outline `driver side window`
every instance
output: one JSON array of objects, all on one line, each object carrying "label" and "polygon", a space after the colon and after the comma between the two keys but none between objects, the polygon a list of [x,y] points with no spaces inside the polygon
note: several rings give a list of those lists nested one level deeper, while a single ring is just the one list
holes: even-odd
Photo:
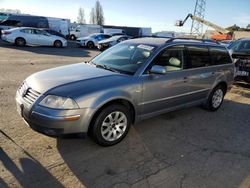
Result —
[{"label": "driver side window", "polygon": [[155,58],[151,67],[155,65],[166,67],[165,68],[167,72],[182,70],[184,67],[184,46],[175,46],[165,49]]}]

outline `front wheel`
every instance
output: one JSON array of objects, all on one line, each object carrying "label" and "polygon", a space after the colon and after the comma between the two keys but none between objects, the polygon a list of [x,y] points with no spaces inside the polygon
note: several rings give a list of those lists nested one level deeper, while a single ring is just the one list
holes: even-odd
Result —
[{"label": "front wheel", "polygon": [[54,43],[54,46],[57,48],[61,48],[62,46],[62,42],[58,40],[57,39]]},{"label": "front wheel", "polygon": [[206,106],[207,109],[211,111],[215,111],[219,109],[223,102],[225,94],[226,94],[226,90],[222,85],[218,85],[220,86],[215,87],[211,93],[208,99]]},{"label": "front wheel", "polygon": [[90,42],[87,43],[87,48],[91,49],[95,47],[94,43],[90,41]]},{"label": "front wheel", "polygon": [[107,107],[102,110],[96,119],[93,125],[92,134],[94,139],[97,144],[104,146],[110,146],[114,145],[118,143],[125,137],[128,132],[131,122],[131,116],[128,110],[125,106],[117,104],[115,104]]}]

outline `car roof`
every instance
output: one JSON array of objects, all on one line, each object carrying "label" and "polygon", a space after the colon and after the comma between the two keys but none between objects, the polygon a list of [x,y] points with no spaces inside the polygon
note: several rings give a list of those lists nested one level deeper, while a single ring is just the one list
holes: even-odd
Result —
[{"label": "car roof", "polygon": [[244,41],[250,41],[250,38],[241,38],[237,40]]},{"label": "car roof", "polygon": [[171,44],[176,43],[176,44],[181,43],[183,43],[195,45],[212,46],[224,47],[219,44],[215,42],[209,41],[205,41],[194,39],[175,38],[167,38],[143,37],[145,38],[141,38],[133,39],[129,40],[129,42],[137,44],[143,44],[160,47],[161,46],[165,45],[167,43]]}]

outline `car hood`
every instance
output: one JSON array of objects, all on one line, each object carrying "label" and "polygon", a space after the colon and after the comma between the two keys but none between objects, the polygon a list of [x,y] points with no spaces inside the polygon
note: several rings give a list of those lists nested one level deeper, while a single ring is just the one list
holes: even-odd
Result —
[{"label": "car hood", "polygon": [[79,63],[77,64],[69,65],[56,68],[50,69],[44,71],[38,72],[28,77],[26,80],[27,85],[33,89],[40,93],[43,93],[56,87],[75,82],[84,80],[88,80],[93,78],[97,78],[106,77],[112,75],[116,75],[117,73],[98,68],[92,65],[83,63]]}]

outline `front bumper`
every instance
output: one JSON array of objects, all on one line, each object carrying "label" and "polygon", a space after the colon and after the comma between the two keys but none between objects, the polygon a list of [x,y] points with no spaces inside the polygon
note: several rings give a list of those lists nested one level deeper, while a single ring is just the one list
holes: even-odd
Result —
[{"label": "front bumper", "polygon": [[103,51],[109,48],[110,47],[112,46],[109,44],[98,44],[97,47],[100,51]]},{"label": "front bumper", "polygon": [[60,110],[52,109],[40,106],[35,102],[32,107],[28,105],[23,101],[21,96],[18,93],[16,96],[16,102],[17,110],[20,115],[31,128],[36,131],[43,134],[50,136],[60,136],[68,134],[83,133],[87,132],[91,117],[94,112],[94,110],[90,108],[71,110]]}]

